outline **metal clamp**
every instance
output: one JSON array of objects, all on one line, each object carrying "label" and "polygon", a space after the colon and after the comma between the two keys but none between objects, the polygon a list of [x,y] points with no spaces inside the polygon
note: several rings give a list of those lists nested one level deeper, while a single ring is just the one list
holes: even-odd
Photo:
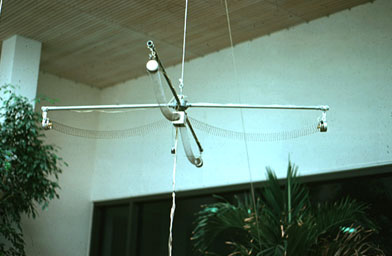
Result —
[{"label": "metal clamp", "polygon": [[184,127],[186,123],[186,115],[184,111],[177,111],[172,113],[175,114],[179,116],[179,119],[178,120],[172,121],[172,124],[177,127]]},{"label": "metal clamp", "polygon": [[47,116],[47,110],[43,110],[42,115],[42,125],[43,129],[48,130],[52,129],[53,127],[53,125],[49,118]]},{"label": "metal clamp", "polygon": [[319,122],[319,123],[317,127],[320,131],[321,132],[327,132],[328,127],[327,124],[326,115],[326,111],[323,111],[321,119]]},{"label": "metal clamp", "polygon": [[150,40],[148,41],[147,42],[147,47],[151,52],[149,56],[150,59],[155,59],[156,57],[155,47],[153,42],[154,41]]}]

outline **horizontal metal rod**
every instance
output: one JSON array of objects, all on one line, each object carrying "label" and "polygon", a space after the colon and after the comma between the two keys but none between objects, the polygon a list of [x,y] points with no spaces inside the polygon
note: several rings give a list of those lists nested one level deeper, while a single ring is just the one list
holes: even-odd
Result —
[{"label": "horizontal metal rod", "polygon": [[41,107],[41,110],[45,112],[46,111],[56,111],[75,110],[95,110],[104,109],[108,110],[113,109],[146,109],[150,108],[171,107],[175,107],[175,105],[171,104],[126,104],[122,105],[96,105],[76,106],[45,106]]},{"label": "horizontal metal rod", "polygon": [[[232,108],[255,109],[281,109],[304,110],[315,110],[328,111],[330,107],[326,105],[314,106],[286,105],[261,105],[239,104],[233,104],[229,103],[225,104],[213,103],[186,103],[185,107],[187,108],[191,107],[198,108]],[[108,109],[106,110],[115,109],[146,109],[151,108],[170,107],[175,108],[177,104],[134,104],[112,105],[97,105],[75,106],[45,106],[41,107],[41,111],[54,111],[77,110],[91,110]]]},{"label": "horizontal metal rod", "polygon": [[239,104],[235,104],[227,103],[229,104],[208,103],[187,103],[186,105],[187,107],[204,108],[240,108],[245,109],[243,108],[252,109],[283,109],[304,110],[318,110],[327,111],[329,110],[329,106],[325,105],[315,106],[311,106],[289,105],[261,105]]}]

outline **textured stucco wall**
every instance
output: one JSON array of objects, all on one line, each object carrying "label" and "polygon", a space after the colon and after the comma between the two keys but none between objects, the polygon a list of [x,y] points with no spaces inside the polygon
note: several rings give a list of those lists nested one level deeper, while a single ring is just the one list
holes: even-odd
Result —
[{"label": "textured stucco wall", "polygon": [[29,99],[34,99],[37,91],[37,85],[42,43],[37,41],[17,35],[15,35],[2,42],[0,66],[0,85],[11,84],[19,87],[15,90]]},{"label": "textured stucco wall", "polygon": [[[92,178],[95,165],[94,161],[95,153],[95,140],[83,139],[62,134],[56,131],[48,131],[46,134],[48,143],[60,146],[59,156],[63,157],[69,166],[64,168],[62,173],[59,177],[59,183],[61,187],[59,191],[60,199],[55,199],[51,201],[48,208],[40,213],[36,220],[24,219],[23,224],[27,255],[74,256],[83,256],[88,254],[92,209],[92,204],[90,196]],[[40,73],[39,77],[38,96],[46,96],[57,101],[56,105],[98,104],[100,90],[47,74]],[[95,114],[80,114],[69,112],[49,112],[49,118],[76,127],[95,128],[99,117]],[[53,105],[46,101],[45,105]],[[41,109],[37,104],[37,109]]]},{"label": "textured stucco wall", "polygon": [[[392,158],[392,104],[390,100],[392,89],[392,3],[388,0],[378,0],[372,4],[368,4],[239,45],[234,48],[237,61],[239,86],[236,82],[231,64],[231,51],[227,49],[186,63],[184,93],[189,96],[189,101],[239,102],[239,94],[243,103],[266,104],[328,104],[332,108],[328,114],[329,132],[286,141],[248,143],[250,166],[254,181],[264,179],[265,166],[271,166],[277,170],[279,176],[284,176],[288,158],[299,165],[301,174],[308,175],[391,162]],[[70,165],[60,177],[60,200],[54,200],[46,210],[34,221],[24,220],[28,255],[88,255],[92,201],[166,192],[171,190],[172,157],[170,151],[172,144],[172,132],[170,126],[143,137],[134,137],[118,140],[91,140],[63,135],[55,131],[48,133],[48,141],[57,144],[62,148],[60,153]],[[198,169],[189,164],[180,147],[177,174],[177,189],[183,190],[249,182],[244,142],[216,137],[196,130],[205,149],[203,168]],[[155,102],[149,77],[142,77],[101,91],[40,72],[38,93],[60,99],[55,105],[143,103]],[[105,129],[121,129],[138,126],[162,119],[159,110],[133,111],[121,114],[95,114],[53,113],[50,118],[78,127]],[[271,111],[243,111],[246,132],[286,130],[291,127],[298,127],[317,118],[319,112]],[[207,123],[229,129],[241,131],[241,113],[237,110],[188,110],[191,116]],[[180,66],[168,68],[171,79],[176,82],[180,74]]]}]

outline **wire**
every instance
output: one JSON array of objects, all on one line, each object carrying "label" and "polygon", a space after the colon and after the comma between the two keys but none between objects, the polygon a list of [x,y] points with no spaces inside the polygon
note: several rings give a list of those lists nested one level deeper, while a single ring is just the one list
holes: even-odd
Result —
[{"label": "wire", "polygon": [[[178,134],[178,127],[176,127],[175,137],[174,154],[173,170],[172,191],[172,205],[170,213],[170,220],[169,235],[168,244],[169,256],[172,256],[172,252],[173,230],[173,226],[175,210],[176,206],[175,197],[175,180],[176,172],[177,156]],[[182,66],[180,82],[179,86],[180,94],[182,94],[182,91],[184,84],[183,85],[184,79],[184,74],[185,58],[186,40],[187,22],[188,4],[188,0],[186,0],[185,10],[184,25],[183,47],[182,60]]]},{"label": "wire", "polygon": [[[256,223],[257,227],[257,231],[259,242],[260,244],[260,236],[258,215],[256,205],[256,201],[255,197],[253,180],[250,162],[247,134],[246,134],[244,117],[243,116],[243,111],[241,108],[240,111],[241,120],[244,142],[244,147],[245,147],[247,163],[249,175],[251,190],[252,199],[253,203],[254,210]],[[224,1],[225,5],[225,8],[228,28],[231,48],[232,59],[235,76],[235,80],[238,90],[238,96],[240,105],[242,103],[241,98],[241,89],[239,85],[238,73],[237,68],[236,60],[234,52],[234,47],[232,35],[231,25],[228,7],[227,0]]]},{"label": "wire", "polygon": [[173,227],[174,217],[176,206],[176,196],[175,192],[176,176],[177,154],[178,136],[178,129],[176,126],[175,138],[173,154],[173,167],[172,186],[172,205],[170,213],[170,220],[169,233],[168,246],[169,256],[172,256],[172,251],[173,231]]},{"label": "wire", "polygon": [[179,81],[180,83],[179,87],[180,91],[181,95],[182,94],[182,90],[184,85],[184,71],[185,61],[186,45],[186,41],[187,23],[188,5],[188,0],[186,0],[185,10],[184,25],[183,45],[182,59],[182,62],[181,77]]}]

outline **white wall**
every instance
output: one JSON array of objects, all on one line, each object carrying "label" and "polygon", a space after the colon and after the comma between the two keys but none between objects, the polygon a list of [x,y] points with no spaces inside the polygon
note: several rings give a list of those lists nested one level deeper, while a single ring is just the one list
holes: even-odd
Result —
[{"label": "white wall", "polygon": [[[284,176],[289,153],[293,162],[299,165],[301,174],[306,175],[391,162],[392,134],[392,104],[389,98],[392,94],[392,2],[388,0],[378,0],[373,4],[368,4],[261,38],[238,45],[235,49],[241,92],[237,86],[232,72],[230,48],[186,63],[184,92],[188,95],[190,101],[238,102],[240,94],[243,103],[268,104],[328,104],[332,108],[328,114],[329,132],[286,141],[258,143],[249,142],[250,164],[254,181],[264,179],[265,166],[272,166],[280,177]],[[169,151],[172,145],[171,128],[167,126],[147,136],[115,140],[92,140],[64,135],[54,131],[48,133],[48,141],[62,147],[60,154],[70,165],[60,177],[60,200],[53,200],[48,208],[35,220],[24,220],[24,227],[28,255],[88,255],[89,239],[92,211],[92,201],[166,192],[171,190],[172,157]],[[180,147],[177,172],[177,189],[184,190],[248,182],[249,178],[244,142],[219,138],[196,130],[205,149],[203,168],[197,169],[188,162]],[[47,74],[40,73],[38,93],[60,99],[57,105],[85,104],[142,103],[155,102],[149,77],[142,77],[101,91]],[[99,114],[51,113],[50,117],[63,123],[83,128],[120,129],[138,126],[162,119],[159,110],[128,112],[124,114]],[[317,112],[306,113],[289,111],[243,111],[247,132],[284,130],[299,127],[318,116]],[[191,116],[207,123],[229,129],[241,131],[241,118],[239,110],[188,110]],[[176,82],[180,72],[180,66],[168,68],[171,79]]]},{"label": "white wall", "polygon": [[[92,210],[92,204],[90,196],[92,178],[95,165],[94,161],[95,153],[95,141],[66,135],[55,131],[46,131],[47,142],[61,147],[58,155],[64,158],[70,166],[63,168],[63,172],[59,177],[59,183],[61,187],[59,191],[60,199],[55,199],[50,202],[49,206],[45,211],[41,211],[36,219],[24,219],[23,224],[27,255],[37,255],[63,256],[67,255],[78,256],[87,255],[89,244]],[[57,99],[56,105],[98,104],[100,90],[47,74],[40,73],[39,77],[38,96],[44,95],[52,99]],[[48,117],[59,122],[76,127],[92,128],[96,127],[98,119],[97,114],[78,114],[70,112],[50,112]],[[46,101],[45,105],[53,105]],[[37,111],[41,106],[37,106]]]},{"label": "white wall", "polygon": [[[245,43],[235,46],[235,53],[237,61],[239,87],[235,83],[230,48],[186,63],[185,74],[185,93],[191,101],[230,102],[239,102],[239,94],[243,103],[268,104],[272,103],[313,105],[328,104],[331,108],[328,114],[329,132],[286,141],[257,143],[250,142],[248,146],[253,180],[264,180],[265,166],[272,166],[280,176],[284,176],[289,155],[292,161],[299,165],[301,174],[307,175],[392,162],[391,102],[392,88],[392,1],[379,0],[374,3],[365,5]],[[146,137],[137,137],[114,141],[97,141],[96,171],[93,183],[92,200],[102,200],[171,191],[172,158],[170,154],[171,143],[171,131],[168,127]],[[178,190],[184,190],[248,182],[249,178],[244,142],[218,138],[196,130],[205,149],[203,168],[197,169],[188,163],[181,148],[179,154],[177,180]],[[248,132],[284,130],[302,126],[305,122],[315,119],[319,113],[309,113],[290,111],[243,111],[245,126]],[[155,103],[149,78],[141,77],[102,91],[102,103]],[[161,118],[159,110],[113,115],[101,114],[99,125],[100,129],[115,129],[141,125]],[[241,131],[241,119],[239,110],[189,110],[189,114],[198,119],[220,127]],[[176,82],[179,76],[180,66],[167,69],[171,79]]]},{"label": "white wall", "polygon": [[2,42],[0,66],[0,85],[11,84],[18,87],[15,88],[16,92],[26,97],[31,100],[35,98],[37,91],[37,85],[41,53],[42,43],[19,35],[15,35]]}]

